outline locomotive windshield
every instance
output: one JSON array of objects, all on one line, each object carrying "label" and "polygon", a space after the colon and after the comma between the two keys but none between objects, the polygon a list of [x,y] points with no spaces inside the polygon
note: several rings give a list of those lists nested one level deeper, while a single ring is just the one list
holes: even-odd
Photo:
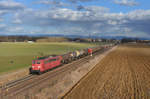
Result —
[{"label": "locomotive windshield", "polygon": [[42,62],[38,61],[34,61],[31,63],[36,64],[40,64]]},{"label": "locomotive windshield", "polygon": [[40,64],[40,60],[39,62],[38,60],[36,64]]},{"label": "locomotive windshield", "polygon": [[35,64],[35,61],[32,61],[32,64]]}]

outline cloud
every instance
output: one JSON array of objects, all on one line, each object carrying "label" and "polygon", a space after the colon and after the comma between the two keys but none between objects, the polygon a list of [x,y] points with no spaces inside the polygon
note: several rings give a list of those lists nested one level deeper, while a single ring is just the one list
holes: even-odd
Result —
[{"label": "cloud", "polygon": [[64,7],[70,6],[68,4],[60,1],[54,0],[42,0],[37,2],[39,4],[41,4],[48,5],[56,7],[61,7],[66,6]]},{"label": "cloud", "polygon": [[0,18],[0,22],[3,22],[5,20],[2,18]]},{"label": "cloud", "polygon": [[5,14],[9,11],[6,11],[0,10],[0,16]]},{"label": "cloud", "polygon": [[14,26],[12,27],[8,27],[6,31],[10,33],[23,33],[24,31],[23,27]]},{"label": "cloud", "polygon": [[80,5],[76,8],[79,10],[85,10],[91,12],[100,13],[104,13],[109,12],[109,9],[105,7],[97,6],[84,6]]},{"label": "cloud", "polygon": [[[114,13],[110,12],[110,9],[102,6],[90,5],[85,5],[82,3],[87,2],[91,2],[95,0],[67,0],[71,2],[71,3],[59,1],[60,0],[44,0],[38,1],[38,4],[42,4],[47,5],[47,6],[41,9],[29,8],[25,7],[22,3],[16,2],[12,0],[3,0],[1,1],[0,2],[0,23],[1,21],[0,28],[2,34],[3,32],[10,33],[42,33],[59,34],[63,34],[67,35],[69,34],[82,35],[86,35],[88,36],[89,34],[97,36],[112,36],[143,37],[150,37],[149,27],[150,25],[150,10],[136,10],[126,13]],[[133,6],[135,1],[120,0],[124,2],[125,2],[127,6],[132,6]],[[6,17],[2,17],[8,13],[12,13],[9,17],[9,18],[8,23],[5,23],[8,16],[5,18]],[[69,6],[72,4],[74,7]],[[74,1],[77,4],[73,4]],[[131,3],[129,4],[127,5],[127,3]]]},{"label": "cloud", "polygon": [[128,22],[127,21],[124,25],[131,28],[136,31],[140,32],[144,32],[150,34],[149,31],[150,26],[149,28],[150,25],[149,20],[150,22],[150,10],[135,10],[137,11],[128,12],[130,13],[126,14],[126,16],[128,19],[127,18]]},{"label": "cloud", "polygon": [[114,3],[124,6],[135,6],[139,5],[139,3],[133,0],[114,0]]},{"label": "cloud", "polygon": [[15,18],[20,21],[17,21],[21,24],[31,27],[38,27],[37,31],[35,32],[49,33],[53,33],[72,34],[77,34],[79,33],[83,35],[87,35],[90,33],[93,35],[102,35],[109,36],[110,34],[116,36],[121,36],[123,35],[128,36],[141,37],[143,33],[143,36],[147,36],[150,35],[149,30],[150,22],[149,24],[150,18],[150,10],[138,10],[132,11],[128,13],[110,13],[108,8],[96,6],[86,6],[86,7],[81,8],[85,10],[78,10],[78,11],[67,8],[57,8],[53,9],[41,10],[36,11],[32,9],[27,9],[18,13],[16,13]]},{"label": "cloud", "polygon": [[7,26],[4,24],[0,24],[0,28],[5,28]]},{"label": "cloud", "polygon": [[18,11],[24,10],[25,8],[26,7],[22,4],[17,2],[15,2],[11,0],[1,0],[0,2],[0,18],[3,19],[4,21],[4,18],[1,18],[2,17],[7,14],[13,13],[12,14]]},{"label": "cloud", "polygon": [[4,24],[0,24],[0,33],[6,31],[7,27],[8,26]]},{"label": "cloud", "polygon": [[14,19],[12,22],[12,23],[17,24],[22,24],[22,21],[19,19]]},{"label": "cloud", "polygon": [[25,7],[23,4],[16,2],[8,0],[10,1],[5,0],[7,1],[0,1],[0,10],[7,10],[11,11],[24,9]]},{"label": "cloud", "polygon": [[83,3],[87,2],[98,1],[96,0],[66,0],[73,3],[81,2],[85,2]]}]

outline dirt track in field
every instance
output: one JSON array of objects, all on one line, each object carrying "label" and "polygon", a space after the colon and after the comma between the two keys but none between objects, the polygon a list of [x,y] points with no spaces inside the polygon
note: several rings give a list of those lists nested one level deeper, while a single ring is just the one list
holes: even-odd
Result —
[{"label": "dirt track in field", "polygon": [[101,62],[97,64],[95,68],[84,78],[63,98],[68,99],[150,99],[150,46],[138,45],[123,45],[125,46],[120,46],[115,50],[106,56]]}]

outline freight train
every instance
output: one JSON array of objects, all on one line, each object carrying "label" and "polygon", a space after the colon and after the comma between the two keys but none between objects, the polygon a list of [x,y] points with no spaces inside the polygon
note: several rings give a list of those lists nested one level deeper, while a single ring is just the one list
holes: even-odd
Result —
[{"label": "freight train", "polygon": [[[111,45],[99,46],[100,47],[89,48],[81,50],[77,50],[73,52],[71,52],[61,55],[50,55],[42,57],[40,57],[32,61],[32,67],[29,68],[29,73],[32,74],[40,74],[48,71],[52,69],[62,65],[65,64],[69,63],[75,60],[79,59],[88,55],[91,54],[91,52],[92,50],[92,54],[93,53],[95,53],[103,49],[108,48],[114,45],[112,45],[111,43]],[[90,49],[91,50],[90,53],[88,50]]]}]

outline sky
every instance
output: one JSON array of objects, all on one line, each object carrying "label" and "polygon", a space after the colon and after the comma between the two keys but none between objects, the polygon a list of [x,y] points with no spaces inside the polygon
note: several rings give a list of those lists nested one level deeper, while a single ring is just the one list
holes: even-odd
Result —
[{"label": "sky", "polygon": [[131,37],[144,38],[150,38],[150,8],[149,3],[150,5],[150,0],[0,0],[0,35],[6,34],[17,35],[25,34],[29,35],[32,34],[36,35],[41,34],[51,34],[74,35],[79,35],[86,36],[90,35],[99,37],[106,36],[116,37],[119,36]]}]

